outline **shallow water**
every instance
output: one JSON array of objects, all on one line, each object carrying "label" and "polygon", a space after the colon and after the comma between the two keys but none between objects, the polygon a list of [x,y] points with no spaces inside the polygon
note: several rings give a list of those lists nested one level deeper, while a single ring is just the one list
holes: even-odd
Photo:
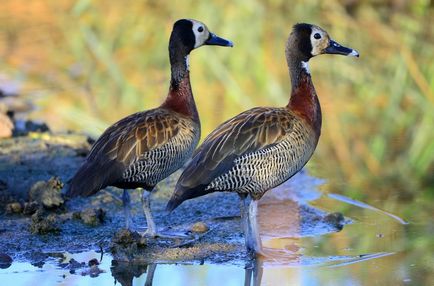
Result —
[{"label": "shallow water", "polygon": [[[112,265],[111,254],[92,251],[72,254],[66,252],[62,258],[51,258],[40,267],[34,266],[28,262],[15,262],[8,268],[0,270],[0,285],[30,285],[37,281],[38,286],[49,285],[147,285],[151,282],[155,285],[399,285],[434,285],[434,261],[432,253],[432,240],[433,228],[428,219],[421,217],[407,217],[408,224],[400,218],[381,210],[399,210],[400,206],[377,203],[375,207],[338,195],[321,193],[316,187],[324,182],[302,174],[290,182],[283,188],[273,191],[262,199],[259,208],[259,221],[263,243],[267,250],[268,257],[249,263],[236,261],[231,264],[164,264],[144,265],[123,263]],[[343,229],[338,232],[328,224],[315,222],[315,215],[320,219],[322,212],[342,212],[345,216]],[[308,204],[314,206],[319,210],[306,221],[300,210]],[[72,258],[85,264],[71,272],[67,262]],[[101,273],[86,265],[94,257],[101,263],[98,267]]]},{"label": "shallow water", "polygon": [[[259,260],[252,271],[244,269],[243,265],[185,265],[163,264],[155,265],[155,271],[152,278],[153,285],[223,285],[243,285],[251,274],[251,283],[266,285],[428,285],[422,265],[429,261],[423,261],[424,257],[415,256],[406,246],[403,236],[404,229],[396,229],[380,238],[374,235],[372,239],[377,242],[373,248],[369,247],[358,241],[363,232],[366,236],[366,227],[351,225],[344,231],[319,238],[315,237],[300,239],[277,239],[267,242],[268,246],[279,247],[283,249],[296,245],[300,254],[283,258]],[[0,280],[2,285],[29,285],[35,281],[40,285],[114,285],[116,273],[120,270],[111,266],[111,256],[90,251],[85,253],[69,254],[61,261],[57,259],[52,259],[39,268],[25,262],[13,263],[11,267],[0,270]],[[62,268],[60,262],[67,262],[71,258],[85,263],[94,258],[100,261],[99,268],[104,272],[95,277],[86,274],[87,267],[77,269],[75,274],[71,274],[69,269]],[[121,269],[125,277],[116,277],[121,285],[146,285],[151,265],[145,273],[127,273]],[[379,227],[371,225],[370,228],[376,229]]]}]

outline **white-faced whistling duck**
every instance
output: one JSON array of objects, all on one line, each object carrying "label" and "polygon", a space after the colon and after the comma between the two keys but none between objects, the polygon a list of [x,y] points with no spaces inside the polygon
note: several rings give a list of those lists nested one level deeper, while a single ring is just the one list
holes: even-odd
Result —
[{"label": "white-faced whistling duck", "polygon": [[[258,107],[244,112],[223,123],[212,132],[194,154],[192,159],[178,180],[175,190],[167,206],[167,210],[171,211],[184,201],[216,191],[238,192],[242,200],[241,207],[247,250],[251,253],[261,253],[262,249],[256,221],[257,207],[257,201],[263,196],[266,191],[283,183],[299,171],[308,161],[314,152],[320,136],[322,119],[319,101],[313,84],[308,66],[309,59],[320,54],[339,54],[347,56],[359,56],[358,52],[352,49],[344,47],[333,41],[325,31],[318,26],[302,23],[294,26],[286,45],[286,57],[290,75],[292,87],[289,103],[284,107],[279,108],[265,107]],[[247,208],[246,195],[251,195],[251,201]]]},{"label": "white-faced whistling duck", "polygon": [[203,45],[233,46],[232,42],[221,38],[210,32],[204,23],[188,19],[181,19],[174,24],[169,43],[169,53],[171,68],[171,79],[169,91],[166,100],[157,108],[133,114],[122,119],[108,128],[94,144],[84,163],[77,172],[71,181],[69,189],[66,194],[68,197],[83,196],[89,196],[108,186],[113,186],[125,189],[122,198],[124,203],[127,226],[129,229],[129,208],[130,198],[126,189],[133,189],[140,188],[142,192],[142,203],[147,223],[146,235],[157,237],[157,231],[151,213],[149,195],[157,184],[181,167],[191,156],[200,138],[200,121],[191,89],[189,71],[189,55],[191,51]]}]

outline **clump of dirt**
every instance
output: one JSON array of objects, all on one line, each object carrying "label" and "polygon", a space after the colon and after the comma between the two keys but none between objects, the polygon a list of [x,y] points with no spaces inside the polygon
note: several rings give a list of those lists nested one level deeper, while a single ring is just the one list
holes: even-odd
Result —
[{"label": "clump of dirt", "polygon": [[84,224],[86,224],[90,226],[98,226],[104,223],[106,216],[106,212],[101,208],[96,209],[92,208],[89,208],[82,211],[76,212],[74,212],[72,217],[75,219],[81,220]]},{"label": "clump of dirt", "polygon": [[46,181],[39,181],[34,184],[31,188],[29,192],[29,201],[35,201],[40,204],[44,207],[48,209],[52,209],[60,207],[64,204],[64,200],[61,195],[61,191],[63,187],[63,184],[59,178],[60,177],[53,177]]},{"label": "clump of dirt", "polygon": [[30,229],[31,233],[36,234],[56,234],[60,233],[60,229],[57,216],[54,214],[48,214],[48,215],[42,210],[38,210],[37,212],[32,215]]},{"label": "clump of dirt", "polygon": [[22,212],[23,210],[23,206],[18,202],[15,202],[7,204],[5,208],[6,214],[17,214]]},{"label": "clump of dirt", "polygon": [[110,246],[110,250],[114,255],[118,254],[123,257],[121,260],[126,261],[130,261],[136,254],[141,252],[141,250],[147,247],[148,243],[147,239],[136,232],[128,229],[122,229],[116,233],[113,238]]},{"label": "clump of dirt", "polygon": [[24,203],[23,214],[26,215],[32,215],[39,209],[40,205],[35,201],[30,201],[32,202],[26,202]]},{"label": "clump of dirt", "polygon": [[130,229],[122,229],[116,233],[112,240],[112,243],[116,245],[129,246],[133,245],[131,244],[136,244],[140,247],[145,247],[147,243],[145,238],[141,236],[138,232],[129,230]]},{"label": "clump of dirt", "polygon": [[339,231],[342,230],[345,224],[345,218],[342,213],[338,212],[333,212],[335,213],[330,213],[324,216],[323,221],[327,224],[333,227],[337,230]]},{"label": "clump of dirt", "polygon": [[63,183],[61,181],[58,177],[52,177],[46,181],[39,181],[32,185],[28,193],[28,201],[23,203],[19,201],[12,199],[12,202],[5,204],[5,214],[14,214],[33,215],[38,209],[55,210],[63,206],[64,200],[61,194],[61,191],[63,187]]}]

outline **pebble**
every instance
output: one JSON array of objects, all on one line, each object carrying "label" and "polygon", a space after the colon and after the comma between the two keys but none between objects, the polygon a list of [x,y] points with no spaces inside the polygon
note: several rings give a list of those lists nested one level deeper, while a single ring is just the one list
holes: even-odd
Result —
[{"label": "pebble", "polygon": [[191,230],[192,232],[201,233],[207,232],[209,229],[208,225],[203,222],[196,222],[196,223],[192,225]]},{"label": "pebble", "polygon": [[11,214],[15,214],[20,213],[24,210],[23,209],[22,205],[18,202],[12,202],[14,203],[7,204],[6,207],[6,213]]}]

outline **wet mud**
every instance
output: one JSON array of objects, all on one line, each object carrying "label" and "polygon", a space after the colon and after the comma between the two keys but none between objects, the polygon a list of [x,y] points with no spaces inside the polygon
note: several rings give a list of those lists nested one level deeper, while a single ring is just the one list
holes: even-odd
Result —
[{"label": "wet mud", "polygon": [[[121,189],[108,188],[89,198],[79,198],[66,201],[62,195],[62,191],[87,154],[91,141],[85,136],[74,134],[53,134],[46,132],[0,140],[0,265],[9,264],[8,257],[14,261],[28,261],[35,265],[43,265],[47,260],[58,259],[58,265],[74,272],[81,270],[83,275],[99,275],[98,260],[83,264],[65,260],[64,253],[75,253],[93,250],[102,253],[110,252],[117,266],[135,262],[139,269],[131,268],[132,273],[148,270],[146,265],[154,263],[204,263],[244,265],[249,258],[244,250],[244,239],[241,226],[238,195],[229,193],[215,193],[186,202],[171,213],[165,212],[165,206],[180,172],[176,173],[158,185],[157,189],[152,195],[152,208],[159,231],[180,234],[181,238],[144,238],[137,232],[144,232],[146,224],[140,204],[139,192],[131,189],[132,211],[132,231],[123,230],[125,223],[121,199]],[[351,222],[339,213],[328,213],[309,205],[311,197],[321,196],[315,191],[302,193],[317,183],[314,178],[305,175],[297,181],[297,188],[300,192],[293,192],[294,185],[285,184],[269,193],[261,200],[259,222],[263,240],[279,237],[315,236],[338,231]],[[139,265],[145,265],[143,270]]]}]

